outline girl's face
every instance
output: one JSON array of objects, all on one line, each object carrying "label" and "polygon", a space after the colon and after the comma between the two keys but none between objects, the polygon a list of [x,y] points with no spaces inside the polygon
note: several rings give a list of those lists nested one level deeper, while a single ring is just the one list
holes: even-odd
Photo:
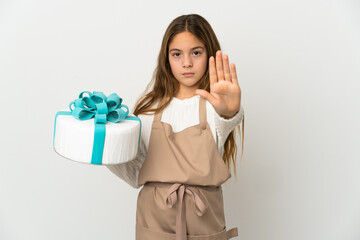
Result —
[{"label": "girl's face", "polygon": [[186,31],[176,35],[173,39],[169,45],[169,61],[171,68],[173,74],[178,81],[180,85],[180,87],[178,95],[185,95],[187,96],[194,95],[196,90],[200,84],[199,80],[202,78],[206,71],[208,60],[207,53],[204,44],[196,37],[191,33]]}]

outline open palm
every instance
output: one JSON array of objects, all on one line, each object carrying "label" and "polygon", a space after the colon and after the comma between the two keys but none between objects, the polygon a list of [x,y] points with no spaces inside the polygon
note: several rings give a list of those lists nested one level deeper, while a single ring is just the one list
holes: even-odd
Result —
[{"label": "open palm", "polygon": [[227,55],[222,56],[222,52],[219,50],[216,54],[216,64],[213,55],[209,59],[209,66],[210,88],[210,93],[205,90],[199,89],[196,90],[196,94],[198,94],[204,98],[212,104],[216,112],[221,116],[226,118],[230,118],[234,116],[240,109],[241,96],[241,90],[238,81],[236,71],[235,64],[231,64],[231,70],[230,72],[229,60]]}]

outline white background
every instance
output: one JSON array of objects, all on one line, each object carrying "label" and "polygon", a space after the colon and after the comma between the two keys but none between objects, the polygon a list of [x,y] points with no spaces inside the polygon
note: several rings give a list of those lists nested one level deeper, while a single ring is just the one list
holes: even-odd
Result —
[{"label": "white background", "polygon": [[242,163],[237,162],[237,181],[234,176],[223,185],[227,228],[238,227],[240,236],[233,239],[256,240],[360,240],[360,155],[358,149],[360,142],[359,128],[360,114],[359,80],[360,76],[360,2],[353,0],[314,0],[292,1],[285,0],[195,1],[90,1],[0,0],[0,87],[1,91],[0,144],[0,240],[60,240],[135,239],[136,202],[139,189],[132,188],[104,167],[87,165],[66,160],[55,153],[52,147],[53,128],[55,113],[66,106],[83,90],[102,91],[107,95],[116,91],[131,109],[151,78],[164,32],[171,20],[182,14],[198,13],[208,20],[217,34],[223,50],[237,66],[245,115],[245,149]]}]

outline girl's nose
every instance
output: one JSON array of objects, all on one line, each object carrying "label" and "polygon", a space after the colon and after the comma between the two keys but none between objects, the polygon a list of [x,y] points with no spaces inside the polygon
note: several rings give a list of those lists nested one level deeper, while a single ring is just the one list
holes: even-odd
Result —
[{"label": "girl's nose", "polygon": [[183,66],[184,68],[188,68],[192,67],[192,61],[191,57],[187,56],[185,56],[183,62]]}]

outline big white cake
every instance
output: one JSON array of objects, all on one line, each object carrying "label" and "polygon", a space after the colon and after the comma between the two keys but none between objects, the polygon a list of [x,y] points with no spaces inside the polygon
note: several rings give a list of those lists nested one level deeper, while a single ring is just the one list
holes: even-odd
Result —
[{"label": "big white cake", "polygon": [[[141,120],[134,116],[127,116],[128,111],[121,111],[124,115],[120,121],[116,122],[105,120],[97,131],[97,139],[102,138],[103,144],[99,144],[99,141],[94,140],[95,134],[95,120],[96,116],[86,120],[80,120],[73,116],[70,104],[70,111],[61,111],[57,113],[55,120],[53,146],[55,151],[60,155],[68,159],[84,163],[100,165],[110,165],[117,164],[129,161],[135,158],[139,149],[141,125]],[[101,156],[94,160],[95,147],[102,152]],[[84,92],[79,95],[80,99]],[[87,111],[86,107],[82,110]],[[120,97],[120,105],[122,100]],[[124,110],[124,105],[121,106]],[[125,106],[127,110],[129,109]]]}]

